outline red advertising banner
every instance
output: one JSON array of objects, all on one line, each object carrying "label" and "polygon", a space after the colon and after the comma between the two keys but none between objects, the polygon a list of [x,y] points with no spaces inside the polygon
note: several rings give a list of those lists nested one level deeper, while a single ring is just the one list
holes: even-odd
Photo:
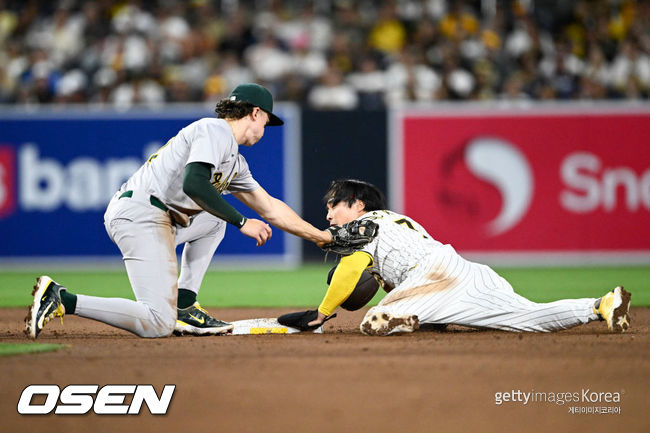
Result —
[{"label": "red advertising banner", "polygon": [[13,149],[11,147],[0,144],[0,217],[13,211],[15,207],[15,188],[14,184],[15,172],[15,157]]},{"label": "red advertising banner", "polygon": [[483,252],[597,252],[650,252],[650,109],[624,112],[525,112],[493,113],[484,111],[476,113],[402,112],[393,125],[401,164],[396,171],[402,183],[392,194],[402,194],[402,211],[419,222],[437,239],[462,251]]}]

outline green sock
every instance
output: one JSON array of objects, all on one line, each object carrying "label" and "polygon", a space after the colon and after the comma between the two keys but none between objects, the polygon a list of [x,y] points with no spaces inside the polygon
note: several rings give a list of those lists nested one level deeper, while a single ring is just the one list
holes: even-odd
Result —
[{"label": "green sock", "polygon": [[179,309],[183,309],[189,307],[195,303],[197,294],[190,290],[184,289],[178,289],[178,293],[177,306]]},{"label": "green sock", "polygon": [[67,290],[61,290],[59,293],[61,297],[62,303],[65,308],[66,314],[74,314],[76,309],[77,300],[77,296],[68,292]]}]

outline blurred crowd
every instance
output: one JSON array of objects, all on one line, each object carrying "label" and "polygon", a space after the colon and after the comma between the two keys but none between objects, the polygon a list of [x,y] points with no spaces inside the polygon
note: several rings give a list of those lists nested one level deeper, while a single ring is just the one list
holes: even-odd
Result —
[{"label": "blurred crowd", "polygon": [[410,101],[467,100],[546,100],[647,99],[650,92],[650,2],[641,0],[536,1],[532,0],[410,0],[396,1],[350,0],[281,1],[265,0],[121,0],[96,0],[0,0],[0,103],[21,104],[70,103],[97,103],[126,108],[136,104],[156,105],[171,102],[216,101],[241,82],[256,81],[269,87],[279,100],[293,101],[318,109],[375,109]]}]

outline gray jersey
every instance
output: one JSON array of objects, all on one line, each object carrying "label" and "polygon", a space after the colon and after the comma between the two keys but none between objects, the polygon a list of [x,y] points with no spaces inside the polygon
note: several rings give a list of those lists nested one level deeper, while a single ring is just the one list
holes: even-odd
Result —
[{"label": "gray jersey", "polygon": [[[226,222],[207,212],[198,212],[187,225],[172,224],[171,216],[151,204],[150,194],[169,206],[192,213],[202,209],[182,191],[186,164],[193,162],[203,162],[212,165],[211,182],[220,193],[254,190],[260,186],[252,177],[245,159],[238,153],[238,146],[228,123],[221,119],[207,118],[195,122],[184,128],[144,164],[122,187],[121,192],[133,190],[125,199],[120,192],[113,197],[105,214],[105,226],[111,238],[121,250],[133,290],[138,302],[117,298],[103,298],[78,295],[77,314],[104,322],[144,337],[166,336],[176,326],[177,310],[177,289],[182,288],[197,293],[214,253],[225,234]],[[184,243],[179,276],[175,246]]]},{"label": "gray jersey", "polygon": [[212,165],[211,174],[211,182],[220,193],[239,191],[251,191],[257,189],[259,185],[252,176],[246,160],[238,151],[238,145],[226,120],[213,118],[203,118],[185,127],[154,154],[147,161],[123,186],[121,190],[140,190],[155,196],[164,203],[177,209],[186,209],[192,211],[203,210],[182,191],[185,167],[190,162],[204,162]]}]

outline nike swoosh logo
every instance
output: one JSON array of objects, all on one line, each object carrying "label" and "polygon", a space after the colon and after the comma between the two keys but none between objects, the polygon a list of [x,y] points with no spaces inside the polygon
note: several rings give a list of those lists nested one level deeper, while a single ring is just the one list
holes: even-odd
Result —
[{"label": "nike swoosh logo", "polygon": [[41,329],[43,328],[44,320],[47,315],[46,313],[48,312],[53,303],[51,300],[50,302],[44,311],[44,315],[43,313],[37,323],[38,328]]},{"label": "nike swoosh logo", "polygon": [[194,318],[198,323],[203,324],[204,324],[205,320],[204,318],[200,318],[200,319],[195,316],[190,314],[190,317]]}]

